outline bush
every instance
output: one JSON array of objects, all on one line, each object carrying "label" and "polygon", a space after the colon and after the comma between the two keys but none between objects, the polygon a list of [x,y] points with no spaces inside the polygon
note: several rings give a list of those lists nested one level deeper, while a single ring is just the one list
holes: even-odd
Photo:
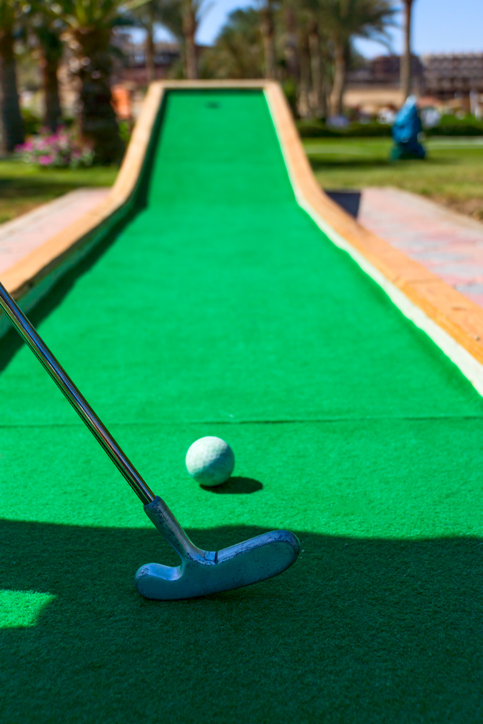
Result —
[{"label": "bush", "polygon": [[[360,137],[391,137],[391,125],[375,121],[368,123],[352,122],[345,128],[328,127],[325,123],[315,120],[303,120],[296,122],[301,138],[337,138]],[[443,116],[438,125],[424,130],[427,137],[436,136],[483,136],[483,122],[472,116],[467,116],[461,119],[451,115]]]},{"label": "bush", "polygon": [[92,151],[82,149],[75,140],[74,134],[61,126],[56,133],[46,132],[32,136],[23,144],[17,147],[16,151],[23,162],[37,165],[44,168],[59,168],[68,167],[73,168],[86,167],[92,165],[94,155]]},{"label": "bush", "polygon": [[330,128],[324,123],[316,120],[301,120],[296,123],[299,133],[302,138],[324,138],[339,137],[342,135],[340,129]]},{"label": "bush", "polygon": [[301,120],[297,124],[301,138],[337,138],[360,137],[391,137],[391,125],[374,122],[366,123],[354,122],[350,124],[345,128],[336,128],[327,126],[324,122]]},{"label": "bush", "polygon": [[126,120],[120,120],[118,126],[119,124],[119,132],[123,143],[127,146],[130,140],[132,133],[133,128],[132,123]]},{"label": "bush", "polygon": [[283,90],[286,98],[293,114],[294,118],[298,118],[297,101],[297,89],[295,83],[293,79],[290,78],[284,82],[283,86]]},{"label": "bush", "polygon": [[34,135],[38,133],[41,127],[41,119],[36,115],[28,108],[21,108],[21,114],[23,121],[24,129],[26,136]]},{"label": "bush", "polygon": [[452,115],[444,115],[437,126],[427,129],[426,134],[429,136],[479,136],[483,135],[483,121],[479,120],[473,116],[469,115],[461,119]]},{"label": "bush", "polygon": [[392,126],[389,124],[380,123],[375,121],[368,123],[353,123],[345,131],[346,136],[357,137],[390,137]]}]

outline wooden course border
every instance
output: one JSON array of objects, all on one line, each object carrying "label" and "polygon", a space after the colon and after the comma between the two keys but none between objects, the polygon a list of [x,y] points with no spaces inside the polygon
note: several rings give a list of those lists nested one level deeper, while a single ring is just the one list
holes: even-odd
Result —
[{"label": "wooden course border", "polygon": [[406,297],[447,333],[479,362],[483,364],[483,309],[430,272],[426,268],[363,227],[329,198],[321,189],[314,176],[300,140],[283,93],[277,84],[273,83],[265,90],[267,94],[293,183],[308,205],[339,235],[353,247],[390,282],[404,293]]},{"label": "wooden course border", "polygon": [[[139,183],[152,132],[159,110],[164,89],[159,84],[154,84],[149,90],[118,176],[106,200],[91,210],[12,266],[2,276],[2,282],[7,289],[21,304],[26,311],[35,305],[64,273],[73,266],[95,246],[108,228],[116,223],[127,213],[134,202],[135,190]],[[0,335],[8,327],[4,315],[0,327]]]},{"label": "wooden course border", "polygon": [[[142,172],[147,159],[151,138],[162,104],[165,91],[172,89],[232,88],[264,90],[266,82],[257,80],[241,81],[158,81],[150,85],[117,178],[106,200],[51,238],[4,272],[1,281],[26,312],[34,307],[64,273],[74,266],[95,247],[107,231],[125,218],[136,203],[136,192],[140,185]],[[9,327],[9,321],[0,313],[0,338]]]},{"label": "wooden course border", "polygon": [[117,179],[106,201],[85,215],[13,266],[2,275],[2,282],[16,298],[22,300],[24,308],[32,307],[67,269],[71,267],[98,242],[92,238],[102,236],[106,227],[123,217],[133,205],[147,155],[152,134],[161,106],[165,91],[180,89],[259,89],[264,91],[280,141],[296,195],[329,227],[423,312],[479,363],[483,363],[483,309],[438,278],[421,265],[364,228],[329,198],[318,185],[304,151],[283,92],[276,82],[262,81],[190,81],[156,82],[151,84]]}]

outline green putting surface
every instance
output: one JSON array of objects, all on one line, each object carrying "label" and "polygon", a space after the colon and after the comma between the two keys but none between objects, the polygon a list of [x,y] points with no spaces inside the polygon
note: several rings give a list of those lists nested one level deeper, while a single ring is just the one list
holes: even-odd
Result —
[{"label": "green putting surface", "polygon": [[[142,506],[32,355],[11,333],[0,342],[0,661],[0,721],[10,722],[272,722],[465,722],[482,720],[483,516],[481,502],[483,409],[481,398],[458,370],[421,331],[411,324],[349,257],[334,246],[296,204],[266,102],[261,92],[175,92],[169,94],[153,156],[145,205],[114,240],[62,280],[31,316],[43,337],[156,493],[162,496],[199,546],[218,549],[277,526],[295,531],[303,543],[299,561],[282,576],[253,587],[197,600],[165,603],[145,601],[134,590],[133,577],[138,565],[152,561],[177,562],[146,517]],[[191,442],[204,435],[220,435],[233,446],[237,462],[233,480],[214,492],[202,489],[185,474],[184,457]]]}]

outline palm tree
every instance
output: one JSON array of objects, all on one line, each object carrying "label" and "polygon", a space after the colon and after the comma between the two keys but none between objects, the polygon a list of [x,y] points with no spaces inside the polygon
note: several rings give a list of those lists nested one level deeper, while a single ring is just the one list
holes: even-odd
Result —
[{"label": "palm tree", "polygon": [[259,10],[260,16],[260,25],[263,42],[265,62],[265,78],[270,79],[275,78],[276,72],[275,37],[275,21],[274,17],[275,9],[275,0],[262,0]]},{"label": "palm tree", "polygon": [[43,124],[54,132],[60,123],[62,115],[59,90],[58,71],[63,53],[63,43],[60,36],[65,29],[63,21],[55,16],[48,5],[42,0],[31,0],[24,8],[23,16],[27,31],[34,38],[39,52],[43,86],[44,100],[44,111]]},{"label": "palm tree", "polygon": [[154,31],[156,23],[155,12],[155,0],[152,0],[132,12],[136,22],[146,31],[145,44],[145,53],[146,79],[149,84],[155,79],[155,56]]},{"label": "palm tree", "polygon": [[321,46],[321,39],[319,31],[319,26],[316,16],[312,15],[309,22],[308,29],[308,40],[312,81],[313,95],[314,115],[320,118],[326,116],[325,100]]},{"label": "palm tree", "polygon": [[207,8],[203,6],[205,0],[149,0],[153,7],[153,12],[156,22],[165,27],[180,43],[183,52],[185,76],[189,79],[196,79],[198,75],[198,61],[195,40],[195,36],[201,17]]},{"label": "palm tree", "polygon": [[286,0],[282,8],[285,34],[284,52],[288,75],[293,81],[295,85],[299,82],[300,66],[298,55],[297,42],[297,8],[296,1],[292,0]]},{"label": "palm tree", "polygon": [[63,53],[63,44],[60,37],[60,33],[56,31],[55,27],[51,26],[49,26],[47,22],[36,27],[36,32],[39,42],[41,53],[41,68],[43,80],[44,102],[44,114],[43,121],[44,125],[54,131],[56,130],[61,121],[62,115],[59,90],[58,71]]},{"label": "palm tree", "polygon": [[[320,0],[285,0],[282,9],[284,14],[287,37],[286,44],[290,43],[288,57],[286,50],[287,64],[289,74],[294,77],[287,60],[295,50],[296,55],[295,63],[291,58],[291,65],[297,69],[298,91],[298,111],[302,116],[311,115],[321,118],[326,116],[326,69],[327,59],[325,58],[327,41],[320,15]],[[293,44],[291,27],[298,31]]]},{"label": "palm tree", "polygon": [[331,114],[340,115],[343,109],[343,96],[345,88],[347,62],[352,38],[359,37],[376,40],[387,43],[388,35],[386,30],[394,15],[395,11],[393,0],[318,0],[320,21],[324,28],[333,47],[334,69],[334,78],[331,97]]},{"label": "palm tree", "polygon": [[310,57],[309,36],[307,26],[299,22],[298,43],[298,53],[300,73],[300,80],[298,90],[298,112],[301,117],[307,117],[311,115],[311,78]]},{"label": "palm tree", "polygon": [[[155,78],[155,51],[154,34],[156,26],[163,25],[174,34],[178,40],[182,39],[182,30],[181,7],[180,0],[149,0],[133,10],[131,14],[136,24],[138,24],[146,31],[145,44],[146,79],[148,83],[152,82]],[[175,33],[170,26],[174,26]]]},{"label": "palm tree", "polygon": [[401,85],[404,101],[411,94],[412,86],[412,79],[411,38],[411,31],[412,9],[413,0],[404,0],[404,35],[405,43],[401,66]]},{"label": "palm tree", "polygon": [[228,17],[227,21],[218,35],[212,48],[206,51],[203,56],[201,69],[203,77],[226,78],[262,78],[264,73],[264,63],[260,29],[259,12],[254,8],[235,9]]},{"label": "palm tree", "polygon": [[182,19],[183,33],[185,45],[186,73],[188,79],[196,79],[198,75],[197,60],[195,40],[195,35],[198,25],[198,19],[200,4],[197,0],[183,0],[183,8]]},{"label": "palm tree", "polygon": [[15,38],[14,31],[20,17],[21,9],[21,3],[16,0],[0,0],[0,103],[1,107],[0,120],[1,131],[0,152],[5,153],[13,152],[15,146],[24,142],[24,134],[22,117],[20,111],[17,81],[16,64],[14,49]]},{"label": "palm tree", "polygon": [[67,28],[65,35],[75,58],[74,73],[79,80],[80,90],[79,94],[80,108],[78,120],[81,138],[93,149],[96,163],[110,163],[120,160],[124,148],[112,102],[110,79],[112,63],[111,40],[113,27],[126,18],[129,10],[142,4],[143,0],[134,1],[118,0],[60,0],[51,7],[65,23]]}]

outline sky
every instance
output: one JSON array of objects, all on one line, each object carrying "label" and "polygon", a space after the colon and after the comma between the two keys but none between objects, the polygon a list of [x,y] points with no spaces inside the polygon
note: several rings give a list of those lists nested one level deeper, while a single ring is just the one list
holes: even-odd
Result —
[{"label": "sky", "polygon": [[[452,52],[483,52],[483,0],[414,0],[413,11],[413,42],[414,52],[418,54]],[[202,44],[212,44],[231,11],[237,8],[256,4],[256,0],[205,0],[208,9],[203,18],[197,36],[197,41]],[[359,50],[369,58],[388,52],[379,44],[360,40],[357,45]],[[400,53],[402,48],[401,29],[395,29],[391,32],[393,52]],[[400,13],[395,20],[401,25],[402,17]]]}]

